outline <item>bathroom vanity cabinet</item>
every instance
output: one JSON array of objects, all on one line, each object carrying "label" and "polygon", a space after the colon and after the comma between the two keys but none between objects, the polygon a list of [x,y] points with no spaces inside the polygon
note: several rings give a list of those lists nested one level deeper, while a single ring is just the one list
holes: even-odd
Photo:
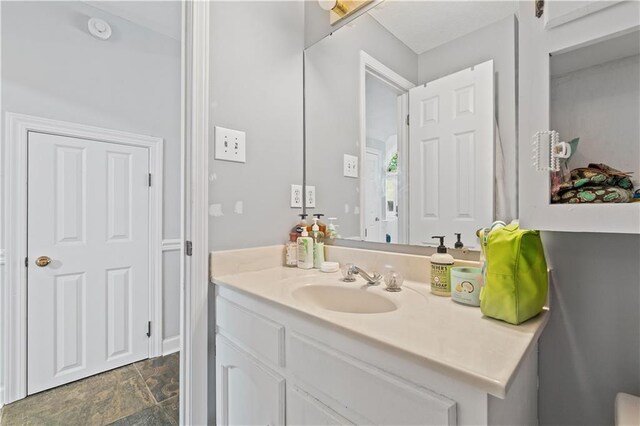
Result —
[{"label": "bathroom vanity cabinet", "polygon": [[[217,425],[338,425],[361,424],[396,425],[428,425],[537,424],[537,337],[533,338],[529,348],[519,361],[517,369],[506,386],[500,386],[499,381],[459,371],[455,374],[435,361],[427,363],[421,358],[340,325],[341,316],[362,314],[332,314],[336,321],[325,321],[317,318],[313,310],[307,313],[266,299],[228,284],[234,279],[223,279],[216,284],[216,382]],[[503,354],[487,337],[486,354],[495,353],[485,360],[488,373]],[[283,280],[274,294],[281,294],[284,300],[291,280]],[[398,323],[395,334],[411,333],[410,326]],[[512,333],[514,329],[506,325],[497,332]],[[471,352],[467,354],[470,360],[482,355]],[[442,319],[443,323],[455,320],[454,316]],[[283,273],[276,270],[274,276]]]},{"label": "bathroom vanity cabinet", "polygon": [[536,171],[532,157],[532,138],[537,131],[557,130],[563,142],[580,136],[577,153],[569,162],[569,169],[585,167],[590,163],[603,163],[625,172],[632,172],[636,187],[640,181],[640,137],[638,129],[638,67],[640,15],[640,3],[634,1],[618,2],[591,1],[587,2],[545,2],[544,14],[539,18],[534,15],[533,2],[520,2],[519,26],[519,174],[520,226],[533,229],[557,231],[623,233],[640,234],[640,203],[602,204],[550,204],[550,173]]}]

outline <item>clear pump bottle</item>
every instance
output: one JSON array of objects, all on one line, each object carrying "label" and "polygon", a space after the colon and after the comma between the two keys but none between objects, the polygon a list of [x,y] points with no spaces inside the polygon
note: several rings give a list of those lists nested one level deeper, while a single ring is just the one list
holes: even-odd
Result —
[{"label": "clear pump bottle", "polygon": [[301,227],[301,235],[297,239],[297,264],[298,268],[305,269],[312,269],[314,265],[314,256],[313,239],[309,235],[307,231],[306,227]]},{"label": "clear pump bottle", "polygon": [[286,243],[285,248],[285,266],[290,267],[297,267],[297,244],[298,232],[290,232],[290,240]]},{"label": "clear pump bottle", "polygon": [[325,235],[320,229],[318,222],[319,218],[313,218],[314,223],[312,229],[311,235],[313,239],[313,268],[320,268],[321,264],[325,261],[324,250],[324,240]]},{"label": "clear pump bottle", "polygon": [[339,237],[337,231],[337,227],[339,227],[332,222],[338,219],[334,217],[329,217],[331,218],[328,218],[329,223],[327,226],[327,230],[325,236],[325,243],[330,245],[334,243],[335,239]]},{"label": "clear pump bottle", "polygon": [[320,232],[322,232],[326,237],[327,231],[327,226],[323,223],[321,221],[321,217],[325,215],[323,214],[317,213],[312,215],[317,219],[317,223],[319,227]]}]

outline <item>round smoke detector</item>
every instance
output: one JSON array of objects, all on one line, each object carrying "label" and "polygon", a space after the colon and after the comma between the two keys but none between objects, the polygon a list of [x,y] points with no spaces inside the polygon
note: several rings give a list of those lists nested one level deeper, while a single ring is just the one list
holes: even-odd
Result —
[{"label": "round smoke detector", "polygon": [[112,34],[112,30],[109,24],[105,21],[101,19],[97,18],[91,18],[88,22],[88,29],[91,34],[95,37],[102,40],[108,40]]}]

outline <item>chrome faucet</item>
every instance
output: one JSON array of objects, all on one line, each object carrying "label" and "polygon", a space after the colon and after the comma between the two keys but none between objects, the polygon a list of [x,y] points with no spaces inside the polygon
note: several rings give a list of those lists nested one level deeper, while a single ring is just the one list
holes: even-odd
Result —
[{"label": "chrome faucet", "polygon": [[343,274],[345,282],[352,282],[356,281],[355,275],[360,275],[366,280],[369,285],[377,285],[383,277],[375,271],[372,276],[370,275],[360,268],[353,264],[347,263],[343,268]]}]

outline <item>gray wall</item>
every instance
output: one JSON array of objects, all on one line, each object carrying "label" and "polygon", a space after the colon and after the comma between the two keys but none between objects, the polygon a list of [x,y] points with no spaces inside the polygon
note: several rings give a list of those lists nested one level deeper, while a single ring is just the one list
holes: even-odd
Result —
[{"label": "gray wall", "polygon": [[[302,184],[303,157],[302,130],[302,59],[304,31],[304,4],[300,2],[211,2],[211,82],[210,203],[221,208],[223,216],[210,216],[209,248],[219,250],[285,243],[301,209],[290,209],[290,184]],[[247,144],[246,164],[214,160],[213,125],[245,131]],[[238,201],[243,204],[242,214],[235,212]]]},{"label": "gray wall", "polygon": [[[570,167],[585,167],[591,162],[604,163],[623,171],[635,171],[634,180],[640,182],[640,178],[637,174],[640,169],[640,145],[637,141],[640,134],[640,76],[639,56],[637,55],[580,70],[551,79],[550,106],[551,128],[559,132],[562,140],[569,140],[580,136],[579,148],[570,161]],[[602,114],[608,114],[611,119],[601,120]],[[626,144],[624,149],[615,149],[622,143]],[[589,99],[598,99],[598,102],[590,102]]]},{"label": "gray wall", "polygon": [[[301,210],[290,208],[290,184],[302,184],[303,164],[302,122],[304,25],[304,4],[300,2],[240,2],[222,1],[211,3],[211,32],[210,37],[211,59],[211,102],[210,181],[209,194],[210,204],[217,205],[223,211],[223,216],[210,216],[209,248],[213,251],[284,243]],[[217,125],[245,131],[247,143],[246,164],[214,160],[213,128]],[[213,357],[215,337],[215,317],[209,316],[209,349],[208,390],[210,395],[215,395],[215,361]],[[209,424],[215,424],[215,403],[209,405]],[[209,312],[214,312],[214,292],[209,292]],[[243,202],[243,214],[234,213],[237,201]]]},{"label": "gray wall", "polygon": [[[419,55],[418,64],[418,83],[421,84],[447,75],[477,64],[493,59],[494,63],[496,116],[503,148],[505,173],[504,186],[500,185],[500,190],[507,202],[505,208],[499,208],[497,219],[509,221],[517,217],[517,157],[516,74],[516,51],[517,19],[513,16],[487,26],[466,36],[461,37]],[[496,192],[496,200],[500,196]]]},{"label": "gray wall", "polygon": [[543,241],[549,266],[553,268],[556,281],[552,288],[551,319],[541,338],[539,348],[539,399],[540,423],[546,425],[602,425],[614,423],[614,401],[617,391],[640,395],[640,235],[626,235],[544,232]]},{"label": "gray wall", "polygon": [[[80,2],[2,2],[2,121],[6,112],[14,112],[108,128],[165,138],[164,176],[163,239],[175,239],[180,237],[180,162],[180,41],[170,38],[109,14]],[[179,335],[179,251],[164,253],[163,299],[164,303],[164,339]],[[88,17],[97,17],[107,20],[113,28],[113,37],[107,41],[101,41],[91,36],[87,30]]]},{"label": "gray wall", "polygon": [[[314,45],[306,51],[306,79],[305,83],[307,140],[306,139],[307,158],[306,183],[316,187],[316,209],[309,209],[310,213],[323,213],[329,217],[338,217],[339,231],[343,237],[360,236],[360,215],[355,213],[361,210],[359,188],[360,180],[343,176],[343,154],[360,156],[360,142],[359,105],[360,78],[359,74],[360,50],[364,51],[413,83],[417,81],[417,55],[366,13],[359,17],[356,23],[344,27]],[[348,213],[344,208],[348,204]]]}]

